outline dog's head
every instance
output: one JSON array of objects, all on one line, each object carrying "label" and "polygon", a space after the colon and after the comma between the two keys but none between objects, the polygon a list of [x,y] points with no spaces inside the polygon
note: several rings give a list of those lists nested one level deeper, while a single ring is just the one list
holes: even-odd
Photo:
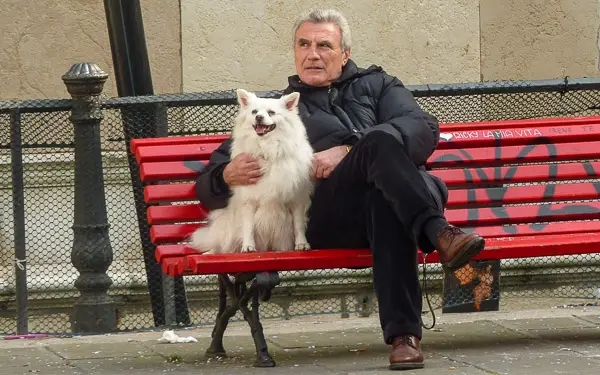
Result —
[{"label": "dog's head", "polygon": [[274,131],[280,131],[289,132],[291,127],[298,126],[298,104],[300,94],[295,92],[284,96],[278,99],[264,98],[259,98],[255,94],[242,89],[237,89],[237,99],[240,106],[239,118],[242,126],[251,126],[260,138]]}]

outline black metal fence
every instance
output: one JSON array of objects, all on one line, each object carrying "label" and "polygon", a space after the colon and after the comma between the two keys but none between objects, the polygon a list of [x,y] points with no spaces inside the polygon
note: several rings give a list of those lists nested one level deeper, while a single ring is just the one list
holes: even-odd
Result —
[{"label": "black metal fence", "polygon": [[[94,93],[80,91],[72,100],[37,100],[17,102],[0,102],[0,155],[2,159],[0,199],[2,203],[0,234],[0,334],[33,332],[70,333],[77,324],[77,306],[97,303],[116,311],[115,329],[120,330],[146,329],[161,325],[213,324],[217,309],[217,282],[214,276],[194,276],[172,279],[163,275],[154,260],[154,247],[150,241],[138,169],[127,146],[132,138],[227,133],[237,110],[234,91],[118,98],[96,98],[97,110],[86,98]],[[557,80],[409,86],[418,102],[442,122],[464,122],[561,116],[600,115],[600,79],[565,79]],[[289,317],[307,314],[368,314],[377,311],[371,281],[371,269],[287,272],[270,302],[263,306],[263,317]],[[526,297],[595,298],[600,284],[600,254],[507,261],[502,262],[502,293]],[[428,265],[427,288],[435,308],[471,300],[471,295],[460,296],[460,301],[445,300],[442,295],[442,274],[436,265]],[[106,298],[91,294],[82,299],[75,283],[79,276],[78,288],[85,290],[81,283],[94,287],[112,281]],[[75,152],[87,159],[98,156],[100,163],[75,167]],[[103,209],[109,226],[108,237],[101,235]],[[102,259],[93,259],[93,248],[101,248]],[[276,97],[281,93],[273,90],[258,95]],[[95,178],[92,169],[100,167],[101,179]],[[90,213],[99,221],[85,222]],[[85,84],[75,78],[67,85]],[[87,256],[93,267],[82,261]],[[104,278],[104,264],[110,281]],[[76,236],[79,229],[88,234]],[[95,136],[99,141],[99,149],[94,144]],[[94,116],[82,115],[86,110]]]}]

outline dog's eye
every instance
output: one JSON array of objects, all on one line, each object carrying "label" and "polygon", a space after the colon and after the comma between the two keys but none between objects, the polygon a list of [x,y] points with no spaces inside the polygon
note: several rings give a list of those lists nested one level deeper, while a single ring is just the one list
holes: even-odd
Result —
[{"label": "dog's eye", "polygon": [[252,113],[253,115],[257,114],[257,110],[255,109],[256,110],[252,110]]},{"label": "dog's eye", "polygon": [[268,112],[269,116],[272,116],[276,113],[274,111],[270,110]]}]

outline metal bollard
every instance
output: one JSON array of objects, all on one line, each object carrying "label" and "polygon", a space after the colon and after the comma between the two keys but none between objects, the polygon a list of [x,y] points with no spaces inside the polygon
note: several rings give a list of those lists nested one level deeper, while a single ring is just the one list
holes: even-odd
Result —
[{"label": "metal bollard", "polygon": [[74,304],[71,318],[72,330],[76,332],[107,332],[116,330],[117,315],[115,302],[106,294],[113,281],[106,273],[113,259],[113,253],[109,238],[101,150],[100,125],[103,115],[100,103],[100,95],[108,76],[98,65],[91,63],[79,63],[73,65],[69,71],[61,76],[73,101],[73,105],[70,119],[74,126],[75,144],[75,185],[74,240],[71,256],[72,262],[80,274],[74,285],[80,292],[80,297]]}]

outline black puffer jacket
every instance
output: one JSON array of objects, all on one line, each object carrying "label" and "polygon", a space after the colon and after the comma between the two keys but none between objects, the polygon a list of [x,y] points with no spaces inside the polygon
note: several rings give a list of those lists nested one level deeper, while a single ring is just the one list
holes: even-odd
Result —
[{"label": "black puffer jacket", "polygon": [[[396,78],[385,73],[381,67],[373,66],[366,69],[359,68],[350,59],[344,68],[341,77],[329,87],[317,88],[303,84],[297,75],[290,77],[285,94],[295,91],[300,92],[300,114],[305,124],[310,142],[316,152],[344,144],[354,144],[367,133],[376,129],[384,130],[396,137],[405,145],[411,158],[419,168],[441,210],[446,201],[448,194],[444,183],[425,171],[424,165],[437,146],[439,138],[439,124],[435,118],[422,110],[413,97],[411,92]],[[230,149],[230,142],[226,141],[213,154],[207,167],[201,172],[196,184],[196,192],[199,199],[210,209],[223,208],[226,204],[231,192],[222,179],[222,171],[229,161]]]}]

